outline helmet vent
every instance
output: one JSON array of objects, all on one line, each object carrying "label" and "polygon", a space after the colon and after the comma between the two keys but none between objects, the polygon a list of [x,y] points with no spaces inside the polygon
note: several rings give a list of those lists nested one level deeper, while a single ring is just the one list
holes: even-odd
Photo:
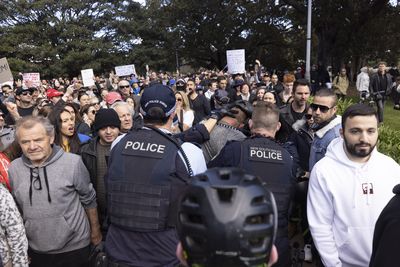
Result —
[{"label": "helmet vent", "polygon": [[224,172],[226,173],[221,173],[220,178],[223,180],[229,180],[230,178],[230,173],[228,172]]},{"label": "helmet vent", "polygon": [[203,217],[202,219],[201,215],[196,214],[180,213],[179,215],[179,219],[181,222],[193,224],[203,224]]},{"label": "helmet vent", "polygon": [[252,239],[251,237],[248,241],[250,245],[250,246],[255,247],[259,247],[263,245],[264,243],[265,237],[253,237]]},{"label": "helmet vent", "polygon": [[222,188],[218,189],[217,190],[218,197],[221,202],[232,202],[232,200],[235,189],[220,189]]},{"label": "helmet vent", "polygon": [[260,196],[253,198],[251,204],[253,206],[261,205],[266,203],[266,199],[265,196]]},{"label": "helmet vent", "polygon": [[250,216],[246,218],[246,224],[252,225],[263,224],[267,223],[267,216],[265,215],[253,215],[255,216]]},{"label": "helmet vent", "polygon": [[188,221],[195,224],[203,224],[203,220],[201,216],[196,214],[189,214],[188,217]]}]

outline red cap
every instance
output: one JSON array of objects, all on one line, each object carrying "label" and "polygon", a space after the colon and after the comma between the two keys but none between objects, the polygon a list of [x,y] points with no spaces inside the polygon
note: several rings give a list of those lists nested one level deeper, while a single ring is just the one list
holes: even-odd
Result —
[{"label": "red cap", "polygon": [[109,92],[106,96],[106,102],[108,105],[112,105],[116,102],[118,101],[122,101],[122,99],[121,95],[117,92]]},{"label": "red cap", "polygon": [[63,95],[63,93],[52,88],[49,88],[46,93],[47,94],[47,98],[50,99],[54,97],[61,96]]}]

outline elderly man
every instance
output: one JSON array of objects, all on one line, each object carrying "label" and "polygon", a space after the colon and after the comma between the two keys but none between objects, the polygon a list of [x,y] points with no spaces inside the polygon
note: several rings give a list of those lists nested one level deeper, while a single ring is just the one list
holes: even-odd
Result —
[{"label": "elderly man", "polygon": [[89,243],[96,245],[102,240],[97,212],[96,193],[90,181],[88,172],[79,156],[65,152],[58,146],[54,144],[54,128],[47,118],[26,116],[18,121],[16,131],[16,137],[23,153],[22,157],[13,161],[9,169],[9,176],[13,195],[20,209],[24,221],[29,244],[29,253],[31,260],[31,267],[47,267],[57,266],[61,267],[80,266],[85,266],[89,255]]},{"label": "elderly man", "polygon": [[121,133],[127,133],[133,126],[133,120],[134,110],[128,103],[124,102],[116,102],[110,107],[116,111],[121,122],[121,126],[120,129]]}]

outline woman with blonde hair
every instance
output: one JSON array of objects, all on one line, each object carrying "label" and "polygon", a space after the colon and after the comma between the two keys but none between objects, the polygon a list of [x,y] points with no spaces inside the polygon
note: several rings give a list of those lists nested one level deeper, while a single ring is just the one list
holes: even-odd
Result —
[{"label": "woman with blonde hair", "polygon": [[185,92],[179,91],[175,92],[176,104],[176,114],[178,118],[178,124],[175,128],[175,132],[180,132],[184,131],[188,129],[193,126],[192,125],[194,120],[194,112],[190,107],[190,105],[189,100]]}]

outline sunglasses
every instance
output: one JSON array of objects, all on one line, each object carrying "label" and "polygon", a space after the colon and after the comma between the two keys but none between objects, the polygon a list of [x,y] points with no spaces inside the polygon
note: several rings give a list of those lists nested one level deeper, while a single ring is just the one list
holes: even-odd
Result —
[{"label": "sunglasses", "polygon": [[97,111],[96,110],[92,110],[91,113],[94,115],[96,115]]},{"label": "sunglasses", "polygon": [[334,107],[329,107],[322,105],[312,103],[311,105],[310,103],[310,107],[313,111],[317,111],[319,109],[322,113],[326,113],[327,112],[332,108]]},{"label": "sunglasses", "polygon": [[32,181],[33,179],[32,183],[35,190],[42,190],[42,186],[38,168],[33,168],[35,169],[31,169]]},{"label": "sunglasses", "polygon": [[180,98],[178,98],[175,100],[181,102],[183,100]]},{"label": "sunglasses", "polygon": [[312,114],[306,114],[304,115],[306,120],[308,120],[312,119]]},{"label": "sunglasses", "polygon": [[20,94],[25,96],[28,95],[32,95],[32,92],[30,91],[25,91]]},{"label": "sunglasses", "polygon": [[125,85],[119,86],[120,89],[127,88],[131,87],[128,85],[123,86]]}]

